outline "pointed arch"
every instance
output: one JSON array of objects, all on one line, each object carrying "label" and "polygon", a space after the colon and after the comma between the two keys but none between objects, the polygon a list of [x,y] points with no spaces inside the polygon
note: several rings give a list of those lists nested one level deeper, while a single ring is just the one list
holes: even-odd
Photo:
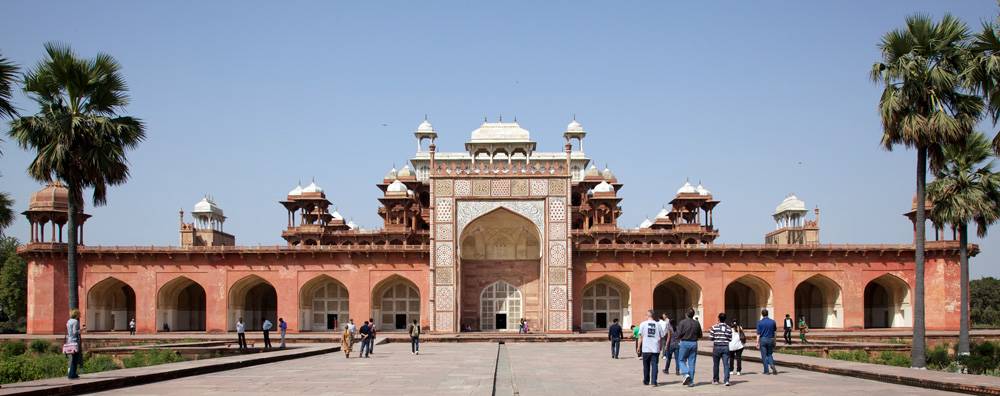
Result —
[{"label": "pointed arch", "polygon": [[541,258],[541,235],[531,219],[504,206],[499,206],[477,217],[462,228],[460,236],[459,254],[463,260],[534,260]]},{"label": "pointed arch", "polygon": [[420,321],[420,291],[416,284],[410,280],[399,275],[394,274],[379,282],[372,290],[372,317],[376,322],[377,328],[381,331],[405,331],[407,324],[415,320]]},{"label": "pointed arch", "polygon": [[270,320],[272,323],[276,323],[277,309],[277,295],[276,290],[271,283],[257,275],[247,275],[234,283],[229,290],[228,296],[229,330],[234,331],[238,318],[243,318],[247,330],[260,330],[264,319]]},{"label": "pointed arch", "polygon": [[618,279],[609,275],[604,275],[588,283],[583,290],[581,328],[585,330],[606,329],[616,320],[626,329],[631,325],[630,289],[625,283]]},{"label": "pointed arch", "polygon": [[326,274],[322,274],[314,277],[301,286],[299,293],[300,329],[311,331],[338,331],[341,327],[340,323],[347,323],[349,316],[349,293],[347,287],[340,281]]},{"label": "pointed arch", "polygon": [[747,274],[734,280],[727,285],[724,295],[725,303],[725,311],[729,320],[737,319],[742,327],[749,328],[755,328],[763,308],[773,312],[773,295],[771,285],[763,279],[755,275]]},{"label": "pointed arch", "polygon": [[796,287],[794,296],[795,302],[795,319],[804,317],[809,328],[843,328],[843,314],[842,289],[836,281],[823,274],[815,274],[800,282]]},{"label": "pointed arch", "polygon": [[136,299],[134,289],[127,283],[115,277],[108,277],[93,285],[87,292],[86,323],[89,331],[104,331],[127,330],[129,321],[135,317],[136,305]]},{"label": "pointed arch", "polygon": [[160,331],[168,328],[172,331],[204,331],[206,327],[206,292],[202,285],[185,276],[177,276],[164,284],[157,292],[156,304],[156,330]]},{"label": "pointed arch", "polygon": [[869,281],[864,290],[864,327],[870,328],[912,327],[912,316],[911,297],[909,284],[901,278],[891,273],[887,273]]},{"label": "pointed arch", "polygon": [[676,274],[663,280],[656,285],[653,290],[653,310],[658,313],[666,313],[669,318],[679,320],[685,318],[688,310],[694,308],[696,317],[703,317],[702,289],[698,283],[683,275]]},{"label": "pointed arch", "polygon": [[506,281],[498,280],[483,289],[480,295],[480,331],[516,331],[524,312],[524,299],[520,290]]}]

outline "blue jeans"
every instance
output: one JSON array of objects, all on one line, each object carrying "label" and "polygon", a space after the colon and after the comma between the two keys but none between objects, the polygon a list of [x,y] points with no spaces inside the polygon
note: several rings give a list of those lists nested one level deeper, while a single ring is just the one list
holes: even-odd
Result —
[{"label": "blue jeans", "polygon": [[760,346],[761,360],[764,366],[764,373],[767,374],[769,370],[769,366],[775,373],[776,369],[773,357],[773,353],[775,346],[775,341],[773,338],[761,337],[759,340]]},{"label": "blue jeans", "polygon": [[680,369],[679,364],[680,364],[679,353],[679,344],[675,345],[670,345],[665,349],[664,354],[665,364],[663,372],[668,375],[672,359],[675,363],[675,372],[679,373]]},{"label": "blue jeans", "polygon": [[69,365],[67,378],[71,379],[78,378],[77,369],[82,363],[82,353],[80,352],[69,355]]},{"label": "blue jeans", "polygon": [[661,353],[657,352],[652,353],[648,352],[642,352],[643,368],[643,385],[650,384],[657,385],[658,365],[658,361]]},{"label": "blue jeans", "polygon": [[419,337],[411,336],[411,353],[415,353],[419,351]]},{"label": "blue jeans", "polygon": [[371,337],[366,337],[362,339],[361,349],[359,355],[359,356],[364,357],[365,357],[370,353]]},{"label": "blue jeans", "polygon": [[713,382],[719,382],[719,371],[720,359],[722,363],[724,372],[724,381],[722,382],[728,383],[730,379],[730,369],[729,350],[728,345],[714,345],[712,354],[713,362]]},{"label": "blue jeans", "polygon": [[620,344],[621,340],[619,339],[612,339],[611,342],[611,348],[612,358],[618,358],[620,349]]},{"label": "blue jeans", "polygon": [[678,363],[681,373],[689,376],[692,385],[694,383],[694,379],[697,353],[697,341],[681,341],[679,345]]}]

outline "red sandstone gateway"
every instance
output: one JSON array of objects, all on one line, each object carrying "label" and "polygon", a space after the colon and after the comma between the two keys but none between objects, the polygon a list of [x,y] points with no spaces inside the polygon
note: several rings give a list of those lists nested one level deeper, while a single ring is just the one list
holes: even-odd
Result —
[{"label": "red sandstone gateway", "polygon": [[[791,195],[773,213],[777,226],[760,245],[718,245],[712,212],[719,203],[704,186],[685,183],[655,219],[647,219],[637,229],[619,227],[621,184],[610,170],[599,171],[583,153],[584,128],[575,120],[566,127],[564,152],[537,152],[528,132],[517,123],[484,122],[467,141],[464,152],[436,153],[436,132],[426,119],[416,130],[418,150],[408,166],[388,172],[378,186],[384,193],[378,211],[385,223],[381,230],[364,230],[343,219],[315,182],[294,188],[280,204],[287,210],[286,247],[236,247],[234,236],[223,231],[224,211],[208,196],[194,206],[194,223],[186,223],[181,211],[181,247],[82,246],[79,251],[82,318],[89,331],[125,330],[133,317],[141,334],[162,331],[232,332],[241,316],[251,331],[265,319],[285,318],[290,332],[334,332],[348,320],[374,318],[380,331],[403,331],[414,319],[434,332],[483,331],[516,331],[522,318],[534,332],[559,333],[606,328],[616,318],[627,328],[648,308],[678,317],[690,306],[702,317],[721,311],[752,329],[764,307],[777,315],[805,316],[811,328],[910,327],[912,323],[913,245],[819,245],[819,209],[811,221],[804,202]],[[62,229],[66,219],[66,187],[53,183],[32,196],[26,214],[32,226],[31,241],[18,251],[28,260],[28,332],[34,334],[62,333],[68,313],[65,256]],[[928,242],[926,293],[934,308],[927,311],[927,329],[955,330],[959,324],[958,245],[955,241]]]}]

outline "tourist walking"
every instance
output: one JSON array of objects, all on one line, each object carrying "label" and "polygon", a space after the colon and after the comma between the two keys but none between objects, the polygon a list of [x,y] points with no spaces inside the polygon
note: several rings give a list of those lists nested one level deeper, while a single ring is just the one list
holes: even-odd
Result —
[{"label": "tourist walking", "polygon": [[129,323],[128,326],[130,334],[134,336],[136,332],[136,323],[135,318],[132,318]]},{"label": "tourist walking", "polygon": [[618,318],[615,318],[612,325],[608,328],[608,338],[611,343],[611,355],[614,360],[619,358],[620,343],[623,336],[622,328],[618,322]]},{"label": "tourist walking", "polygon": [[262,323],[262,328],[264,343],[264,349],[271,349],[272,347],[269,336],[269,333],[273,325],[268,319],[264,319]]},{"label": "tourist walking", "polygon": [[723,378],[724,386],[730,386],[730,361],[729,357],[730,349],[730,343],[732,339],[733,331],[726,321],[726,313],[718,313],[718,323],[712,326],[710,330],[710,337],[713,343],[712,360],[713,358],[713,370],[712,385],[719,385],[720,374],[719,372],[720,366],[720,360],[722,364]]},{"label": "tourist walking", "polygon": [[640,341],[639,334],[639,329],[637,326],[633,325],[631,327],[633,338],[635,345],[635,349],[637,356],[637,357],[641,357]]},{"label": "tourist walking", "polygon": [[376,340],[377,327],[376,326],[373,318],[370,318],[369,321],[370,322],[369,327],[369,336],[370,340],[368,346],[368,353],[369,355],[374,353],[374,347]]},{"label": "tourist walking", "polygon": [[411,343],[411,353],[415,355],[419,355],[419,341],[421,330],[417,320],[415,318],[409,327],[408,332],[410,337]]},{"label": "tourist walking", "polygon": [[701,323],[694,319],[695,313],[694,309],[689,309],[684,320],[682,320],[678,326],[676,336],[680,338],[679,346],[679,350],[677,362],[680,367],[681,374],[685,376],[680,384],[693,387],[695,380],[695,370],[697,354],[698,340],[703,336]]},{"label": "tourist walking", "polygon": [[777,375],[777,371],[775,365],[773,357],[773,353],[775,346],[775,342],[776,324],[774,320],[768,317],[769,313],[767,309],[762,309],[761,314],[762,318],[758,321],[756,329],[757,335],[757,346],[761,354],[761,360],[764,367],[763,375],[769,374],[770,368],[770,374]]},{"label": "tourist walking", "polygon": [[733,319],[731,323],[733,334],[729,347],[730,353],[730,374],[735,373],[737,376],[741,375],[742,367],[742,354],[745,346],[746,336],[743,328],[739,324],[738,320]]},{"label": "tourist walking", "polygon": [[344,330],[341,337],[341,347],[345,354],[345,358],[349,358],[352,350],[354,340],[349,325],[345,325]]},{"label": "tourist walking", "polygon": [[359,330],[361,338],[361,349],[358,356],[365,358],[369,357],[369,345],[371,340],[370,335],[371,328],[368,321],[365,321]]},{"label": "tourist walking", "polygon": [[80,312],[76,308],[70,311],[70,317],[66,323],[67,333],[63,347],[63,353],[69,356],[69,363],[67,379],[78,379],[77,368],[82,365],[82,348],[81,329],[79,320]]},{"label": "tourist walking", "polygon": [[640,331],[640,336],[641,352],[643,364],[643,384],[646,385],[658,386],[657,376],[658,374],[658,363],[663,345],[666,340],[663,332],[663,328],[658,324],[653,311],[649,310],[647,313],[647,319],[639,325]]},{"label": "tourist walking", "polygon": [[238,337],[238,345],[240,350],[243,351],[247,349],[247,345],[245,335],[245,324],[241,316],[236,323],[236,330]]},{"label": "tourist walking", "polygon": [[284,319],[279,317],[279,324],[280,338],[279,349],[285,349],[285,340],[287,328],[287,324],[288,323],[283,320]]},{"label": "tourist walking", "polygon": [[792,345],[792,340],[791,336],[794,323],[789,314],[786,314],[783,322],[784,338],[786,345]]},{"label": "tourist walking", "polygon": [[521,318],[519,322],[519,326],[518,331],[519,329],[519,334],[523,334],[527,333],[526,326],[526,320],[523,318]]},{"label": "tourist walking", "polygon": [[348,325],[348,329],[351,334],[352,338],[352,339],[357,337],[357,329],[353,319],[349,319]]},{"label": "tourist walking", "polygon": [[668,322],[668,327],[669,333],[668,342],[664,349],[664,354],[665,364],[663,372],[665,374],[669,374],[669,371],[672,360],[675,366],[675,374],[680,376],[680,370],[679,366],[680,362],[679,357],[679,348],[680,338],[677,332],[677,323],[676,319],[670,319]]},{"label": "tourist walking", "polygon": [[807,344],[808,342],[806,338],[806,335],[809,331],[808,325],[806,321],[804,314],[802,317],[801,315],[798,324],[799,334],[800,340],[803,344]]}]

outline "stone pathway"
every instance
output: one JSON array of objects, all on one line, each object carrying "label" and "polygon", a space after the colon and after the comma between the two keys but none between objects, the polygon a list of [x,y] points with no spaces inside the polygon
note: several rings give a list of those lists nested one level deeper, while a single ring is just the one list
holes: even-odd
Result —
[{"label": "stone pathway", "polygon": [[[498,349],[494,343],[424,343],[422,355],[411,356],[408,344],[394,343],[375,347],[377,354],[370,359],[344,358],[342,354],[335,353],[150,384],[111,391],[106,394],[155,395],[342,394],[453,395],[491,395],[493,388],[493,381]],[[599,395],[675,393],[692,394],[854,394],[929,395],[945,393],[924,389],[783,367],[779,376],[759,375],[760,365],[752,362],[745,365],[745,375],[732,378],[733,387],[711,386],[711,357],[699,356],[696,372],[697,386],[693,388],[680,387],[678,376],[669,375],[660,378],[664,386],[653,388],[641,385],[641,360],[627,357],[628,343],[623,344],[621,360],[610,360],[608,343],[507,343],[501,357],[508,360],[498,368],[508,371],[498,373],[498,380],[510,379],[512,385],[497,387],[508,392],[515,390],[521,395]]]}]

